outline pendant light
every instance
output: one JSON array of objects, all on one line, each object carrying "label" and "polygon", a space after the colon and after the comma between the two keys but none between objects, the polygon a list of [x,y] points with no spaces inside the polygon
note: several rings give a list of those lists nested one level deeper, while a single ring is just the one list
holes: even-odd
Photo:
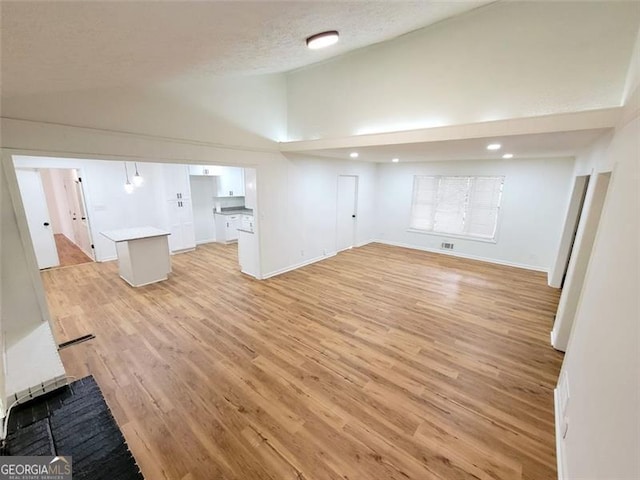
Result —
[{"label": "pendant light", "polygon": [[126,181],[124,185],[125,192],[129,194],[133,193],[134,189],[134,185],[130,182],[128,175],[128,172],[126,162],[124,162]]},{"label": "pendant light", "polygon": [[142,176],[139,174],[137,164],[138,163],[134,163],[135,169],[135,173],[133,177],[133,185],[137,187],[139,187],[143,184],[144,180]]}]

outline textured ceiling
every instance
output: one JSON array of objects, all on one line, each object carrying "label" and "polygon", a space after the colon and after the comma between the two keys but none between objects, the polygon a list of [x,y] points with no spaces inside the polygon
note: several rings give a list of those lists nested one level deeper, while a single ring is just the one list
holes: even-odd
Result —
[{"label": "textured ceiling", "polygon": [[[514,159],[523,158],[556,158],[573,156],[592,143],[608,129],[598,129],[498,137],[457,140],[391,145],[317,150],[300,152],[307,155],[347,160],[351,152],[359,152],[358,161],[381,163],[390,163],[393,158],[398,158],[402,162],[421,162],[467,160],[491,160],[500,159],[504,153],[513,153]],[[490,151],[485,148],[490,143],[500,143],[503,147],[497,151]]]},{"label": "textured ceiling", "polygon": [[[122,2],[100,1],[2,2],[2,94],[7,96],[113,87],[149,85],[182,78],[273,73],[296,69],[362,47],[386,40],[491,2],[487,1],[457,1],[435,2],[423,0],[411,2],[395,1],[308,1],[286,2],[140,1]],[[311,51],[304,46],[306,36],[329,29],[338,29],[341,34],[340,43],[325,50]]]}]

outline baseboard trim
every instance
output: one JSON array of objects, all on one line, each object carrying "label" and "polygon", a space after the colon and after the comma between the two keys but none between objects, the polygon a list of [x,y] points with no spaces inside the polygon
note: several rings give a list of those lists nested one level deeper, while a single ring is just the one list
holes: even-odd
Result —
[{"label": "baseboard trim", "polygon": [[546,273],[548,273],[547,269],[540,267],[524,264],[493,259],[454,252],[444,251],[440,249],[436,249],[432,248],[384,240],[375,240],[371,242],[400,247],[440,254],[479,261],[518,268]]},{"label": "baseboard trim", "polygon": [[355,245],[356,248],[362,247],[366,245],[370,244],[374,242],[374,240],[368,240],[363,242],[362,242]]},{"label": "baseboard trim", "polygon": [[559,417],[559,405],[558,390],[556,387],[554,390],[554,406],[555,426],[556,448],[557,468],[558,480],[563,480],[567,478],[565,467],[565,460],[564,451],[562,443],[562,435],[560,431],[561,420]]},{"label": "baseboard trim", "polygon": [[216,241],[215,237],[210,239],[208,239],[196,241],[196,245],[200,245],[210,243],[215,243]]},{"label": "baseboard trim", "polygon": [[112,261],[114,261],[118,259],[117,256],[112,256],[114,257],[107,257],[99,260],[95,260],[99,263],[107,262]]},{"label": "baseboard trim", "polygon": [[551,346],[556,350],[562,352],[566,352],[566,348],[564,349],[559,346],[558,345],[557,332],[556,334],[555,328],[550,332]]},{"label": "baseboard trim", "polygon": [[313,258],[307,261],[303,262],[268,273],[262,276],[262,279],[266,279],[292,271],[302,267],[310,265],[335,256],[337,252],[332,252],[332,253],[325,255]]},{"label": "baseboard trim", "polygon": [[241,273],[257,280],[260,280],[264,278],[259,276],[258,276],[248,272],[242,269],[241,268]]},{"label": "baseboard trim", "polygon": [[191,248],[187,248],[173,251],[170,251],[170,255],[174,255],[191,252],[195,251],[195,247]]}]

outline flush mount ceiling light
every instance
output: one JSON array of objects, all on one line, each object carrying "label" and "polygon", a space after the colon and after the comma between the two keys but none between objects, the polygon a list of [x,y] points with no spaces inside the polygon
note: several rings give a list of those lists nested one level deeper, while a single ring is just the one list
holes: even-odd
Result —
[{"label": "flush mount ceiling light", "polygon": [[397,163],[399,162],[399,158],[393,158],[392,161],[393,163]]},{"label": "flush mount ceiling light", "polygon": [[513,158],[514,155],[511,153],[506,153],[501,157],[504,159],[509,159]]},{"label": "flush mount ceiling light", "polygon": [[359,156],[358,152],[351,152],[350,155],[351,158],[358,158]]},{"label": "flush mount ceiling light", "polygon": [[137,166],[137,163],[134,163],[135,167],[135,173],[133,177],[133,185],[137,187],[141,186],[142,185],[144,181],[143,177],[139,174]]},{"label": "flush mount ceiling light", "polygon": [[339,35],[338,31],[333,30],[319,33],[311,36],[306,39],[306,43],[308,48],[313,50],[318,49],[324,48],[337,43],[339,39]]},{"label": "flush mount ceiling light", "polygon": [[490,144],[486,147],[488,151],[489,150],[493,151],[498,150],[501,148],[501,144],[497,143],[492,143],[494,144]]}]

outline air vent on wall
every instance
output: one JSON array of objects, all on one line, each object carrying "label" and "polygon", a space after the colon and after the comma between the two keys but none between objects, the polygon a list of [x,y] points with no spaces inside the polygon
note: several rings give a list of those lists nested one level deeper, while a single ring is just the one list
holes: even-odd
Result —
[{"label": "air vent on wall", "polygon": [[441,245],[442,250],[443,249],[447,249],[452,250],[454,249],[454,244],[452,243],[447,242],[443,242]]}]

